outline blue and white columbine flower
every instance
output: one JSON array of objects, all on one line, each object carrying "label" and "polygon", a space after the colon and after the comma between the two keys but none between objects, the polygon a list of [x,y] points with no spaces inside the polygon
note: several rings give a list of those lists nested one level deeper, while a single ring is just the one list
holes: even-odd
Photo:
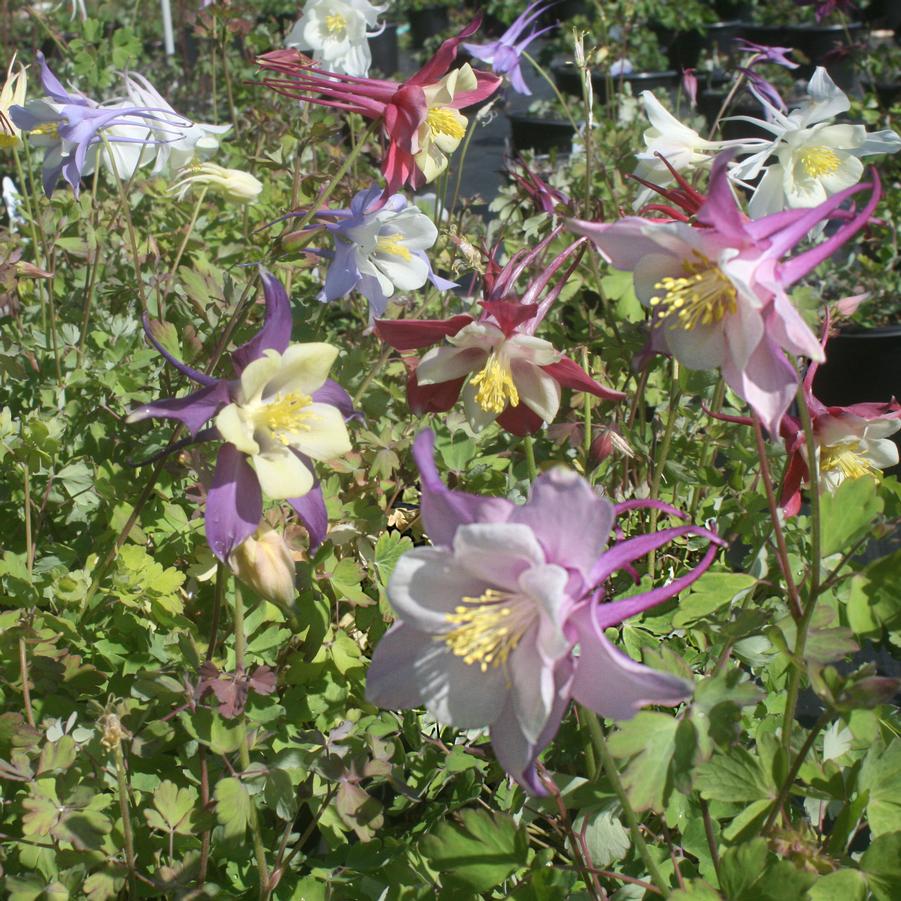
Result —
[{"label": "blue and white columbine flower", "polygon": [[429,281],[441,291],[456,287],[455,283],[435,275],[425,251],[433,246],[438,236],[438,230],[432,220],[401,194],[392,195],[381,204],[382,189],[375,185],[356,194],[348,209],[322,211],[316,218],[335,236],[335,250],[326,252],[333,257],[319,301],[329,302],[345,296],[355,288],[369,300],[370,320],[381,316],[394,292],[416,290]]}]

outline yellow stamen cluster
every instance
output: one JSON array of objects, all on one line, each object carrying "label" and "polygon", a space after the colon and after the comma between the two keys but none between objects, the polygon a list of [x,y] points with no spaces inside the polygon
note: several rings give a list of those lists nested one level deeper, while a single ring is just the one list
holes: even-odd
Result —
[{"label": "yellow stamen cluster", "polygon": [[311,430],[308,421],[313,416],[306,408],[313,402],[310,396],[297,392],[291,392],[283,395],[273,402],[266,405],[259,414],[258,423],[273,433],[277,440],[286,446],[290,443],[290,436],[299,432]]},{"label": "yellow stamen cluster", "polygon": [[523,604],[511,604],[514,595],[489,588],[479,597],[461,597],[462,604],[455,607],[454,612],[445,615],[445,620],[457,627],[441,637],[455,655],[462,658],[466,665],[479,664],[482,673],[490,667],[506,666],[510,653],[515,649],[533,618],[531,610],[523,609]]},{"label": "yellow stamen cluster", "polygon": [[404,236],[399,233],[394,233],[378,237],[376,243],[376,249],[378,252],[385,253],[399,257],[405,261],[409,262],[412,258],[410,250],[402,244]]},{"label": "yellow stamen cluster", "polygon": [[736,311],[736,289],[718,266],[697,251],[692,251],[694,259],[683,262],[684,277],[665,277],[653,286],[663,293],[650,299],[653,316],[660,322],[668,319],[668,327],[690,330],[701,324],[708,325],[717,323]]},{"label": "yellow stamen cluster", "polygon": [[839,167],[842,161],[832,148],[824,146],[812,146],[804,149],[798,154],[802,166],[810,178],[816,178],[834,173]]},{"label": "yellow stamen cluster", "polygon": [[48,135],[54,137],[58,136],[60,123],[57,121],[50,121],[37,126],[33,129],[31,129],[29,133],[33,135]]},{"label": "yellow stamen cluster", "polygon": [[492,353],[481,371],[471,378],[470,384],[477,386],[476,401],[483,410],[490,413],[499,414],[505,410],[508,403],[513,406],[518,406],[520,399],[519,394],[512,378],[509,365],[496,354]]},{"label": "yellow stamen cluster", "polygon": [[433,107],[428,110],[426,120],[433,137],[440,134],[447,135],[457,140],[462,140],[465,135],[465,119],[452,108],[440,107]]},{"label": "yellow stamen cluster", "polygon": [[861,451],[861,447],[859,441],[853,441],[823,448],[820,457],[820,469],[825,472],[840,472],[845,478],[852,479],[868,476],[878,479],[882,476],[881,470],[872,463]]},{"label": "yellow stamen cluster", "polygon": [[325,17],[326,28],[329,34],[333,35],[337,35],[346,29],[347,23],[345,17],[340,14],[336,13]]}]

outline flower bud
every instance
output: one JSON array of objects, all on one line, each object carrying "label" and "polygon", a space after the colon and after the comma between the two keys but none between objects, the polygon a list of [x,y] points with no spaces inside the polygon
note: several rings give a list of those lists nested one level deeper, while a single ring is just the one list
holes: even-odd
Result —
[{"label": "flower bud", "polygon": [[112,751],[118,748],[124,738],[128,738],[129,734],[122,724],[119,718],[116,714],[110,713],[103,717],[101,722],[103,730],[101,739],[101,743],[107,750]]},{"label": "flower bud", "polygon": [[182,171],[180,180],[173,185],[172,189],[181,200],[193,184],[211,188],[229,199],[239,203],[250,203],[257,199],[263,188],[262,183],[251,174],[242,170],[225,168],[213,163],[206,162],[193,165]]},{"label": "flower bud", "polygon": [[283,604],[291,604],[295,595],[295,565],[292,553],[281,534],[262,525],[254,535],[246,539],[227,559],[235,576],[264,598]]}]

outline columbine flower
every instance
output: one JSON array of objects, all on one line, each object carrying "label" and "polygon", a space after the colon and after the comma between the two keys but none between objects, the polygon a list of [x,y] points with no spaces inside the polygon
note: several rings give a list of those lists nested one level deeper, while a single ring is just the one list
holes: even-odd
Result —
[{"label": "columbine flower", "polygon": [[[640,178],[664,185],[671,181],[671,168],[676,170],[684,176],[707,167],[712,163],[715,153],[728,148],[736,148],[738,152],[748,152],[768,142],[763,139],[712,141],[703,138],[693,129],[680,122],[670,113],[650,91],[643,91],[640,96],[641,102],[650,123],[643,136],[646,149],[636,154],[638,162],[634,174]],[[644,205],[652,195],[647,190],[640,192],[635,203],[636,210]]]},{"label": "columbine flower", "polygon": [[[763,173],[749,204],[750,216],[756,218],[788,208],[813,207],[835,194],[859,182],[863,174],[862,157],[885,153],[894,153],[901,149],[901,137],[889,129],[869,134],[862,125],[831,124],[835,116],[848,110],[850,105],[848,98],[833,82],[824,68],[818,66],[808,85],[809,101],[786,115],[759,92],[754,92],[767,113],[767,121],[750,117],[736,117],[751,122],[775,136],[753,155],[735,166],[731,174],[734,179],[751,180]],[[774,155],[777,160],[764,168],[764,164]]]},{"label": "columbine flower", "polygon": [[481,19],[480,15],[456,36],[445,41],[432,59],[404,83],[329,73],[315,66],[295,50],[274,51],[257,58],[262,68],[278,73],[280,77],[263,79],[263,84],[289,97],[356,113],[381,123],[389,144],[381,169],[387,181],[386,194],[394,194],[404,183],[416,188],[437,177],[448,165],[447,155],[456,149],[466,132],[467,120],[459,111],[490,96],[500,84],[500,78],[483,72],[474,72],[468,64],[448,72],[460,42],[478,29]]},{"label": "columbine flower", "polygon": [[456,287],[455,283],[434,275],[426,251],[433,246],[438,236],[438,231],[432,220],[414,204],[410,204],[401,193],[380,202],[382,190],[376,185],[357,193],[351,201],[349,209],[327,210],[316,215],[319,222],[335,236],[335,248],[331,262],[319,301],[329,302],[345,296],[356,288],[368,299],[370,319],[382,315],[396,290],[409,291],[421,288],[428,280],[440,290]]},{"label": "columbine flower", "polygon": [[[152,145],[155,157],[153,173],[172,174],[193,162],[197,156],[207,157],[219,148],[219,138],[231,130],[231,125],[214,125],[203,123],[189,122],[175,134],[155,120],[148,120],[147,124],[158,142]],[[138,73],[131,73],[125,76],[125,83],[128,99],[137,106],[148,107],[169,113],[173,119],[183,119],[160,94],[148,79]]]},{"label": "columbine flower", "polygon": [[[50,196],[61,174],[78,196],[80,179],[92,171],[103,131],[110,142],[144,144],[150,139],[142,136],[148,120],[158,121],[174,137],[175,129],[188,125],[185,121],[173,117],[165,110],[157,110],[141,106],[101,106],[83,94],[68,92],[51,71],[42,54],[38,53],[42,85],[50,101],[30,101],[24,105],[13,105],[10,110],[10,118],[23,132],[27,132],[30,142],[44,148],[42,177],[45,194]],[[130,134],[110,132],[117,127],[125,128]]]},{"label": "columbine flower", "polygon": [[0,150],[13,148],[21,145],[20,131],[10,119],[10,106],[15,105],[20,105],[24,103],[26,94],[26,68],[20,64],[18,70],[14,72],[16,57],[15,53],[8,67],[6,79],[0,90]]},{"label": "columbine flower", "polygon": [[536,0],[521,13],[498,40],[484,44],[464,43],[462,47],[474,57],[490,64],[497,75],[507,75],[514,90],[527,96],[532,93],[524,80],[521,69],[522,55],[530,43],[556,26],[556,23],[537,30],[533,29],[523,39],[522,34],[534,21],[551,8],[554,4]]},{"label": "columbine flower", "polygon": [[249,585],[262,597],[288,606],[295,598],[295,561],[291,551],[281,534],[265,525],[261,525],[254,534],[245,539],[229,556],[228,563],[237,578]]},{"label": "columbine flower", "polygon": [[[812,387],[818,364],[814,363],[808,369],[803,383],[805,399],[811,418],[816,452],[819,490],[833,492],[845,479],[865,477],[880,479],[883,470],[899,463],[898,446],[888,437],[901,430],[901,405],[893,397],[888,403],[862,403],[846,406],[825,406],[813,393]],[[808,452],[804,433],[800,422],[792,416],[784,416],[781,431],[789,457],[782,490],[781,503],[789,517],[799,512],[801,500],[800,486],[809,482]],[[824,331],[823,349],[825,353],[829,331],[828,315]]]},{"label": "columbine flower", "polygon": [[[786,290],[827,258],[866,224],[878,201],[881,189],[874,172],[874,184],[849,188],[815,208],[748,221],[740,213],[726,176],[727,159],[721,156],[713,169],[708,198],[696,216],[704,228],[695,228],[683,222],[660,222],[632,217],[610,224],[571,221],[571,230],[589,237],[616,268],[633,271],[636,295],[651,312],[652,348],[672,355],[689,369],[720,369],[728,386],[748,403],[774,436],[798,385],[798,374],[783,352],[823,360],[821,346],[789,299]],[[854,193],[872,187],[867,206],[827,240],[787,260],[782,258]]]},{"label": "columbine flower", "polygon": [[799,64],[789,60],[787,54],[794,52],[793,48],[765,45],[756,43],[740,38],[735,38],[736,48],[741,52],[751,54],[751,58],[746,64],[750,67],[764,62],[772,63],[790,69],[797,69]]},{"label": "columbine flower", "polygon": [[[213,480],[207,499],[205,522],[207,539],[215,555],[224,562],[240,544],[257,530],[262,514],[262,496],[288,501],[306,525],[313,548],[324,539],[327,523],[323,498],[312,470],[310,459],[326,460],[346,453],[351,448],[344,420],[356,414],[345,390],[326,377],[338,351],[327,343],[290,344],[291,314],[287,293],[275,277],[261,269],[266,305],[265,323],[255,337],[231,354],[239,378],[232,380],[210,377],[173,358],[155,339],[145,316],[145,330],[150,341],[173,366],[203,387],[186,397],[158,400],[140,407],[130,414],[129,422],[155,417],[177,419],[189,429],[193,441],[222,439]],[[215,417],[215,426],[201,431],[202,426]]]},{"label": "columbine flower", "polygon": [[[421,514],[433,547],[418,547],[401,556],[389,582],[388,598],[399,619],[376,647],[367,677],[367,699],[381,707],[408,708],[424,705],[437,720],[464,729],[489,726],[495,755],[510,775],[531,792],[545,794],[534,768],[538,756],[552,739],[572,698],[608,718],[629,719],[646,704],[677,704],[689,694],[690,686],[679,678],[643,666],[614,648],[603,630],[677,595],[708,568],[721,540],[708,530],[688,525],[608,544],[618,516],[637,506],[656,506],[680,517],[676,510],[652,501],[614,505],[596,494],[582,477],[561,467],[542,474],[533,484],[529,499],[522,507],[497,497],[481,497],[447,489],[441,482],[432,457],[434,437],[425,431],[417,437],[413,451],[422,479]],[[712,542],[700,564],[663,587],[622,600],[605,603],[604,583],[617,570],[632,571],[630,563],[675,539],[696,534]]]},{"label": "columbine flower", "polygon": [[[396,350],[407,351],[441,343],[427,352],[411,372],[408,382],[408,401],[415,412],[445,412],[455,404],[462,390],[465,413],[473,429],[479,430],[494,421],[517,436],[533,433],[556,417],[561,401],[561,386],[587,392],[608,400],[621,400],[625,395],[602,386],[547,341],[533,335],[577,264],[581,252],[578,241],[561,253],[534,279],[520,299],[513,296],[514,284],[521,271],[539,259],[561,230],[557,228],[533,250],[517,252],[501,270],[491,257],[485,279],[485,294],[479,319],[461,314],[445,320],[378,320],[375,332]],[[556,273],[575,256],[572,264],[549,291],[545,291]]]},{"label": "columbine flower", "polygon": [[366,77],[371,63],[371,53],[367,39],[368,29],[376,27],[379,14],[385,11],[386,6],[374,6],[366,0],[308,0],[303,9],[301,17],[295,24],[285,39],[286,46],[300,50],[313,50],[313,60],[326,71],[361,77]]},{"label": "columbine flower", "polygon": [[170,190],[182,200],[189,189],[196,185],[211,188],[228,199],[240,203],[250,203],[256,200],[263,188],[262,183],[251,174],[242,170],[225,168],[210,162],[205,162],[189,166],[178,175]]}]

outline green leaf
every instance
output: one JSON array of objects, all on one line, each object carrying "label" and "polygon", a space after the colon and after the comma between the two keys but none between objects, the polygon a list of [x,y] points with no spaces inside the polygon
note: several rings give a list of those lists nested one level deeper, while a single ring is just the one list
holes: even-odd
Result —
[{"label": "green leaf", "polygon": [[826,492],[821,497],[821,556],[826,557],[850,548],[853,543],[872,529],[873,521],[883,509],[883,502],[878,493],[878,484],[874,479],[866,477],[846,480],[840,484],[835,492]]},{"label": "green leaf", "polygon": [[[604,811],[588,817],[584,817],[576,823],[576,834],[583,834],[594,865],[603,868],[625,857],[631,845],[631,839],[628,831],[622,824],[620,820],[609,811]],[[585,826],[585,819],[588,819],[587,829],[582,830]]]},{"label": "green leaf", "polygon": [[193,831],[190,820],[199,796],[197,791],[192,787],[179,788],[171,781],[165,780],[155,789],[153,797],[153,809],[144,810],[144,815],[150,827],[163,832],[191,835]]},{"label": "green leaf", "polygon": [[707,616],[721,607],[731,603],[741,593],[751,588],[757,581],[753,576],[739,573],[709,572],[703,575],[693,587],[692,591],[685,599],[680,601],[678,609],[672,618],[674,627],[681,628]]},{"label": "green leaf", "polygon": [[891,630],[901,628],[901,550],[876,561],[851,579],[851,589],[847,604],[848,623],[857,635],[871,636],[876,635],[884,628]]},{"label": "green leaf", "polygon": [[286,821],[293,821],[297,814],[298,808],[296,791],[289,775],[285,770],[277,768],[271,768],[268,773],[264,791],[265,798],[267,805],[275,811],[277,816]]},{"label": "green leaf", "polygon": [[382,533],[376,542],[374,563],[380,584],[386,587],[396,565],[402,555],[413,548],[413,543],[410,538],[395,531]]},{"label": "green leaf", "polygon": [[695,785],[705,799],[730,802],[749,802],[776,798],[776,788],[768,777],[759,759],[738,745],[725,753],[716,753],[710,761],[699,766],[696,773]]},{"label": "green leaf", "polygon": [[441,873],[443,883],[465,887],[478,894],[494,888],[526,864],[528,851],[526,837],[510,817],[481,810],[465,809],[460,812],[460,824],[445,821],[438,823],[434,831],[420,842],[420,851],[433,867]]},{"label": "green leaf", "polygon": [[901,826],[901,739],[894,738],[887,749],[883,749],[880,743],[872,746],[864,761],[859,778],[859,788],[861,792],[868,791],[867,815],[871,832],[875,836],[896,832]]},{"label": "green leaf", "polygon": [[64,735],[55,742],[48,742],[42,749],[37,768],[37,775],[42,775],[54,771],[65,771],[75,762],[77,750],[74,740],[69,735]]},{"label": "green leaf", "polygon": [[805,896],[805,901],[864,901],[867,893],[867,880],[860,871],[852,869],[843,869],[820,877],[808,890]]},{"label": "green leaf", "polygon": [[243,839],[250,819],[252,802],[245,787],[238,778],[229,777],[219,781],[215,786],[214,795],[216,802],[216,814],[219,823],[223,825],[226,839]]},{"label": "green leaf", "polygon": [[756,838],[750,842],[728,849],[721,858],[720,871],[721,888],[729,901],[738,901],[760,876],[766,864],[767,856],[767,844],[763,838]]},{"label": "green leaf", "polygon": [[661,813],[665,806],[665,800],[671,788],[670,767],[676,746],[676,732],[680,721],[670,716],[659,712],[641,711],[632,720],[620,725],[619,730],[609,739],[609,747],[612,754],[620,758],[632,758],[625,771],[623,780],[631,802],[637,810],[652,809]]},{"label": "green leaf", "polygon": [[878,836],[862,856],[860,862],[861,869],[866,873],[869,886],[877,901],[897,901],[901,894],[901,830]]}]

